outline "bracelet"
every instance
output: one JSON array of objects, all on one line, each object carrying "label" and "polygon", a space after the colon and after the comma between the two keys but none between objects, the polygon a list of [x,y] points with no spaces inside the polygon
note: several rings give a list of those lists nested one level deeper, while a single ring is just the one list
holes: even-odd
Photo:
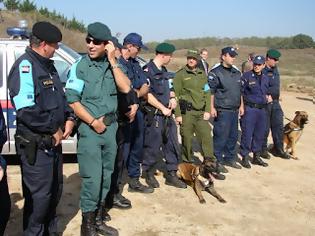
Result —
[{"label": "bracelet", "polygon": [[118,64],[115,64],[111,66],[111,68],[112,70],[120,67],[119,66]]},{"label": "bracelet", "polygon": [[93,123],[96,119],[97,118],[92,118],[94,119],[88,124],[91,128]]}]

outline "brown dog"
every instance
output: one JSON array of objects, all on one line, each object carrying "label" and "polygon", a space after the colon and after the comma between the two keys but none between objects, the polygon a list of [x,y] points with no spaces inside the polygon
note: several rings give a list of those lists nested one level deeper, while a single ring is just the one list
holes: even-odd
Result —
[{"label": "brown dog", "polygon": [[202,164],[198,165],[193,164],[189,163],[182,163],[178,165],[178,169],[177,173],[178,177],[182,179],[189,185],[193,188],[199,199],[200,204],[201,203],[205,203],[206,202],[202,195],[201,191],[204,190],[206,191],[218,199],[220,202],[225,203],[226,201],[218,194],[214,188],[214,183],[212,179],[212,174],[216,173],[216,163],[210,160],[205,160]]},{"label": "brown dog", "polygon": [[298,159],[296,156],[296,144],[300,137],[301,137],[304,127],[304,125],[308,123],[308,116],[307,112],[303,111],[297,111],[295,112],[296,116],[292,121],[285,125],[284,130],[284,134],[283,141],[286,145],[285,149],[287,153],[288,152],[290,148],[291,150],[290,154],[291,154],[293,159]]}]

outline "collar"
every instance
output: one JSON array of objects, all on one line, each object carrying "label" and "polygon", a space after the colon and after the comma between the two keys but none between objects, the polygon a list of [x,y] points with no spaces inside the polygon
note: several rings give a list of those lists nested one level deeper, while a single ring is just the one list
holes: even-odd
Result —
[{"label": "collar", "polygon": [[37,60],[44,66],[50,70],[54,63],[54,61],[48,58],[42,56],[32,49],[33,48],[28,47],[27,46],[26,51],[29,55]]}]

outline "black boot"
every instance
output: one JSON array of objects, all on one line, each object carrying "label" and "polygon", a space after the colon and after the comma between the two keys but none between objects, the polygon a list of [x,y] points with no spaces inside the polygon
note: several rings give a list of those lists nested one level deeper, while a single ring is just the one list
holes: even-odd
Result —
[{"label": "black boot", "polygon": [[154,188],[153,188],[149,186],[144,185],[140,182],[138,177],[134,177],[136,178],[130,178],[129,182],[129,186],[128,191],[131,192],[148,193],[152,193],[154,192]]},{"label": "black boot", "polygon": [[261,158],[260,157],[260,153],[254,153],[254,158],[253,156],[252,164],[257,165],[264,166],[262,167],[267,167],[268,165],[267,163],[263,162]]},{"label": "black boot", "polygon": [[221,163],[217,162],[216,163],[216,171],[218,174],[223,173],[228,173],[228,171]]},{"label": "black boot", "polygon": [[261,157],[265,159],[270,159],[271,157],[269,154],[267,149],[264,149],[261,153]]},{"label": "black boot", "polygon": [[155,179],[154,172],[151,170],[147,170],[149,171],[145,171],[143,174],[143,178],[144,177],[146,182],[148,185],[149,186],[153,188],[158,188],[160,187],[159,183],[156,178]]},{"label": "black boot", "polygon": [[285,152],[284,152],[283,148],[281,148],[273,147],[270,151],[270,153],[274,156],[279,157],[285,159],[290,159],[291,157],[290,155]]},{"label": "black boot", "polygon": [[103,212],[105,212],[105,207],[103,211],[102,207],[98,207],[100,208],[96,210],[95,224],[95,228],[97,233],[103,235],[109,235],[114,236],[118,235],[118,231],[114,228],[106,225],[104,218],[103,219],[104,215]]},{"label": "black boot", "polygon": [[111,220],[111,216],[108,213],[108,209],[106,209],[106,205],[105,202],[102,202],[96,212],[96,222],[100,221],[104,221],[104,223]]},{"label": "black boot", "polygon": [[117,194],[115,194],[113,198],[113,206],[114,208],[123,209],[130,209],[132,207],[131,202],[131,201],[123,196],[119,193]]},{"label": "black boot", "polygon": [[95,212],[85,212],[87,213],[82,213],[82,217],[81,232],[81,236],[98,236],[97,231],[96,233],[95,218]]},{"label": "black boot", "polygon": [[251,169],[251,166],[249,162],[249,155],[246,155],[246,156],[242,158],[241,165],[244,167],[249,169],[250,167]]},{"label": "black boot", "polygon": [[168,185],[179,188],[187,188],[187,185],[177,177],[176,172],[177,171],[169,171],[165,181],[165,184]]}]

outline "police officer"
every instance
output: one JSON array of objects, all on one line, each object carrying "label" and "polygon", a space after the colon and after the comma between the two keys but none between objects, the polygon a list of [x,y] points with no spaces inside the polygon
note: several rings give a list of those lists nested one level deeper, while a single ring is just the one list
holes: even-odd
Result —
[{"label": "police officer", "polygon": [[101,218],[97,221],[95,213],[101,211],[103,203],[109,191],[114,164],[117,150],[116,139],[115,139],[117,128],[116,114],[117,108],[117,87],[120,92],[127,93],[130,91],[130,81],[123,72],[115,57],[115,48],[111,40],[112,38],[110,29],[105,25],[99,22],[96,22],[89,25],[86,39],[86,43],[88,54],[84,56],[72,66],[66,86],[66,94],[68,102],[80,120],[78,130],[78,148],[77,155],[82,183],[80,197],[80,205],[82,213],[81,235],[97,235],[97,232],[104,235],[118,235],[118,231],[111,227],[107,226]]},{"label": "police officer", "polygon": [[10,96],[16,110],[17,127],[16,132],[15,139],[17,151],[21,159],[23,194],[25,198],[23,218],[23,223],[24,235],[36,235],[57,234],[57,223],[56,208],[61,197],[63,180],[62,169],[62,155],[61,140],[68,138],[72,131],[74,124],[74,115],[72,111],[68,106],[65,97],[63,87],[53,63],[50,59],[58,48],[58,44],[62,39],[62,35],[59,29],[55,26],[48,22],[37,22],[33,26],[30,38],[30,45],[25,52],[15,63],[12,68],[8,77]]},{"label": "police officer", "polygon": [[221,50],[221,63],[213,67],[209,73],[208,77],[208,81],[211,91],[211,115],[214,119],[213,124],[214,128],[213,132],[214,154],[218,162],[218,172],[225,172],[229,171],[222,165],[226,165],[240,170],[241,166],[236,163],[236,145],[238,137],[238,116],[243,114],[243,107],[241,103],[241,86],[240,82],[241,74],[239,70],[233,65],[236,57],[238,55],[235,48],[231,47],[226,47]]},{"label": "police officer", "polygon": [[[141,174],[140,170],[143,156],[144,128],[143,112],[138,108],[135,119],[129,126],[127,124],[125,127],[125,135],[129,135],[129,138],[125,140],[124,147],[124,157],[128,173],[129,179],[129,185],[128,192],[152,193],[154,190],[154,188],[142,184],[139,180]],[[125,49],[121,49],[123,54],[119,61],[126,66],[128,78],[131,80],[132,86],[135,91],[137,95],[138,99],[143,100],[144,97],[148,95],[149,89],[147,77],[136,59],[137,55],[139,54],[141,49],[147,49],[147,47],[143,44],[141,35],[134,33],[130,33],[123,39],[123,45]]]},{"label": "police officer", "polygon": [[265,158],[269,159],[270,157],[267,150],[267,142],[270,128],[271,129],[274,147],[269,151],[274,155],[286,159],[290,159],[290,155],[284,152],[283,145],[283,112],[279,101],[280,95],[280,76],[278,71],[277,64],[281,55],[280,51],[273,49],[268,49],[266,56],[266,65],[263,70],[263,74],[267,75],[270,80],[270,85],[269,92],[272,98],[272,102],[268,103],[267,109],[268,111],[267,126],[264,138],[263,146],[263,150],[261,156]]},{"label": "police officer", "polygon": [[[174,93],[170,89],[169,75],[165,67],[170,61],[175,50],[174,44],[162,43],[155,48],[156,56],[144,68],[150,81],[150,91],[148,94],[147,104],[145,107],[145,130],[144,149],[142,170],[145,178],[148,185],[154,188],[158,188],[160,183],[154,178],[155,166],[159,158],[163,155],[166,161],[166,168],[168,172],[166,179],[165,184],[179,188],[186,188],[186,184],[180,180],[178,178],[176,174],[179,158],[177,150],[176,151],[177,140],[174,140],[174,132],[176,132],[176,125],[172,117],[171,118],[172,112],[176,105]],[[170,97],[171,93],[174,96]]]},{"label": "police officer", "polygon": [[253,60],[253,70],[244,73],[241,79],[242,87],[242,95],[245,108],[244,114],[241,118],[241,127],[242,131],[241,138],[240,153],[242,157],[241,163],[243,167],[247,168],[251,167],[249,163],[249,153],[252,151],[254,155],[252,162],[252,164],[260,165],[265,167],[269,165],[261,160],[260,156],[262,148],[263,139],[266,128],[266,111],[267,101],[271,99],[268,93],[269,85],[269,78],[265,75],[261,73],[265,65],[265,57],[258,55]]},{"label": "police officer", "polygon": [[1,103],[0,106],[0,203],[1,201],[0,208],[0,235],[4,235],[4,233],[7,223],[9,219],[10,213],[11,203],[8,188],[6,170],[6,164],[5,160],[1,155],[2,148],[5,143],[7,139],[7,135],[6,130],[5,121],[2,110]]},{"label": "police officer", "polygon": [[[176,96],[179,102],[179,106],[175,110],[176,122],[180,125],[180,131],[182,139],[182,157],[184,162],[194,162],[192,147],[192,142],[193,134],[196,133],[197,140],[201,143],[202,155],[206,158],[212,159],[215,161],[213,154],[213,147],[211,133],[211,128],[209,124],[210,114],[210,90],[207,81],[207,77],[204,71],[196,66],[200,56],[197,50],[192,49],[187,52],[187,65],[178,71],[174,79],[174,88]],[[221,178],[225,178],[222,174]]]}]

